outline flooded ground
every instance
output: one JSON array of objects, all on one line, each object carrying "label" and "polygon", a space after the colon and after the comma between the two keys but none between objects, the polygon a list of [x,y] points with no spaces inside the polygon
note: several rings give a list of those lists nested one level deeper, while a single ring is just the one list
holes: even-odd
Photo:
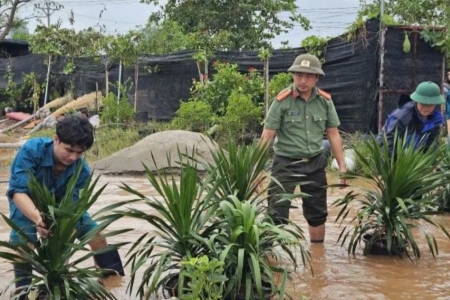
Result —
[{"label": "flooded ground", "polygon": [[[440,253],[435,260],[427,251],[425,242],[421,240],[420,247],[423,251],[423,257],[419,262],[406,259],[372,256],[364,257],[360,248],[355,257],[348,255],[345,248],[336,243],[341,229],[334,222],[338,211],[330,208],[330,216],[327,225],[326,242],[322,245],[310,245],[312,260],[315,276],[311,275],[308,270],[301,269],[294,273],[288,287],[290,295],[299,300],[302,295],[309,299],[450,299],[450,284],[448,278],[450,271],[450,242],[444,236],[433,229],[439,239]],[[119,177],[103,176],[100,180],[100,185],[108,183],[106,189],[92,210],[93,211],[112,203],[131,197],[118,188],[122,181],[148,195],[156,195],[154,190],[143,177]],[[144,232],[152,231],[152,227],[145,223],[123,219],[113,225],[113,229],[134,227],[134,231],[109,240],[113,242],[134,241]],[[106,284],[118,299],[139,299],[134,296],[129,296],[126,291],[129,277],[110,279]],[[0,172],[0,192],[2,201],[0,201],[0,213],[8,214],[7,200],[4,196],[6,188],[7,172]],[[4,289],[12,278],[11,267],[7,263],[0,261],[0,289]],[[301,208],[291,211],[291,218],[306,230],[307,225],[302,216]],[[340,190],[335,188],[329,190],[329,204],[345,193],[350,189]],[[2,220],[0,226],[0,240],[7,240],[9,230]],[[130,246],[119,250],[123,258]],[[443,221],[447,221],[448,217],[439,217]],[[129,274],[128,267],[125,272]]]}]

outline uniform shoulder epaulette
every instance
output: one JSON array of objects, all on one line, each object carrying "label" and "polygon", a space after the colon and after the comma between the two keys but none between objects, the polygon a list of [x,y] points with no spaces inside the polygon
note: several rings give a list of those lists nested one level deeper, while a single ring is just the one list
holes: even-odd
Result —
[{"label": "uniform shoulder epaulette", "polygon": [[290,87],[288,88],[287,88],[280,92],[276,97],[277,101],[282,101],[288,97],[292,93],[292,89]]},{"label": "uniform shoulder epaulette", "polygon": [[330,94],[327,92],[321,89],[317,88],[318,94],[327,100],[331,100],[331,94]]}]

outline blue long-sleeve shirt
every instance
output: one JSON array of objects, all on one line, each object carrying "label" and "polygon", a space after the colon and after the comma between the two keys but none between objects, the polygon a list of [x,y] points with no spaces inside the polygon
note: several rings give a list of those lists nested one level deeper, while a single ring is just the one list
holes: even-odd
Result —
[{"label": "blue long-sleeve shirt", "polygon": [[62,173],[57,176],[54,175],[53,167],[54,165],[54,155],[53,151],[54,145],[53,139],[47,138],[34,138],[27,141],[19,150],[11,166],[9,186],[7,191],[7,195],[10,205],[13,203],[12,196],[16,193],[25,193],[30,195],[28,187],[29,178],[28,171],[31,171],[40,183],[43,184],[54,194],[57,201],[61,201],[65,194],[67,185],[71,177],[74,173],[77,165],[80,161],[83,165],[80,175],[76,184],[73,196],[73,201],[79,200],[79,192],[86,184],[91,171],[82,158],[66,168]]},{"label": "blue long-sleeve shirt", "polygon": [[396,129],[398,137],[403,137],[407,131],[408,136],[406,137],[408,142],[413,142],[415,147],[423,146],[427,150],[433,142],[438,138],[440,129],[444,121],[441,111],[436,110],[429,116],[425,118],[419,117],[416,106],[414,101],[410,101],[392,112],[388,117],[381,131],[377,137],[377,140],[380,145],[383,143],[383,133],[385,133],[387,140],[389,153],[393,153],[394,139]]},{"label": "blue long-sleeve shirt", "polygon": [[450,84],[444,84],[444,97],[446,100],[446,120],[450,120]]}]

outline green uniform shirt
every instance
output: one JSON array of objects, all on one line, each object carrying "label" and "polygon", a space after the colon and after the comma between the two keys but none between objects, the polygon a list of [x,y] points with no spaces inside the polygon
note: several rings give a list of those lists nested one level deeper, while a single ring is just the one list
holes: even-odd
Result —
[{"label": "green uniform shirt", "polygon": [[274,99],[270,107],[268,115],[265,121],[264,128],[267,129],[277,130],[274,145],[274,150],[276,155],[292,158],[310,158],[320,154],[323,150],[322,142],[325,129],[339,126],[340,122],[336,111],[333,102],[318,94],[318,90],[314,88],[312,93],[311,98],[308,102],[301,98],[296,91],[295,87],[291,85],[291,94],[281,101]]}]

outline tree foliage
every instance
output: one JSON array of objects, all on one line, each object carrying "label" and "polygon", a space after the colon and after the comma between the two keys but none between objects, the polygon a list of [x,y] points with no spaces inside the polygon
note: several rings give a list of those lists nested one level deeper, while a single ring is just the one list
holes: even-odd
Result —
[{"label": "tree foliage", "polygon": [[[403,0],[384,0],[384,13],[383,22],[389,20],[398,24],[419,25],[426,27],[421,33],[422,38],[446,54],[448,65],[450,62],[450,33],[445,30],[438,31],[433,30],[432,26],[441,26],[450,27],[450,7],[447,0],[423,0],[419,1]],[[359,13],[358,20],[362,20],[363,16],[373,17],[380,15],[380,0],[376,0],[369,2],[366,0],[361,0],[361,9]]]},{"label": "tree foliage", "polygon": [[34,53],[40,53],[55,56],[83,57],[86,56],[95,56],[98,52],[98,42],[102,39],[102,34],[92,28],[88,28],[77,32],[73,29],[65,28],[61,28],[60,23],[49,27],[43,26],[38,26],[36,29],[34,34],[30,35],[29,40],[31,51]]},{"label": "tree foliage", "polygon": [[149,21],[141,32],[143,33],[138,47],[140,52],[143,53],[152,55],[157,54],[163,54],[180,51],[189,48],[187,38],[182,27],[175,22],[168,20],[161,21],[161,25],[150,20]]},{"label": "tree foliage", "polygon": [[[433,25],[448,25],[449,19],[449,6],[447,0],[423,0],[419,1],[403,0],[384,0],[384,13],[394,17],[396,21],[402,24]],[[361,2],[361,11],[364,15],[373,12],[379,13],[380,9],[380,0],[375,0],[368,3],[366,0]]]},{"label": "tree foliage", "polygon": [[[294,25],[299,24],[305,29],[309,29],[310,25],[308,20],[300,14],[295,0],[245,0],[237,1],[233,0],[215,1],[191,0],[168,0],[161,11],[152,15],[152,20],[159,20],[166,19],[177,22],[184,29],[186,34],[193,33],[201,33],[204,35],[212,37],[223,33],[224,31],[229,33],[229,40],[222,47],[232,49],[255,49],[263,46],[267,46],[274,37],[286,32],[294,27]],[[158,4],[158,0],[142,0],[142,2],[153,4]],[[290,14],[287,16],[279,14],[282,12]]]},{"label": "tree foliage", "polygon": [[17,19],[17,13],[23,6],[32,1],[33,0],[5,0],[0,2],[0,41],[2,41],[9,33],[12,27],[17,25],[18,20]]}]

